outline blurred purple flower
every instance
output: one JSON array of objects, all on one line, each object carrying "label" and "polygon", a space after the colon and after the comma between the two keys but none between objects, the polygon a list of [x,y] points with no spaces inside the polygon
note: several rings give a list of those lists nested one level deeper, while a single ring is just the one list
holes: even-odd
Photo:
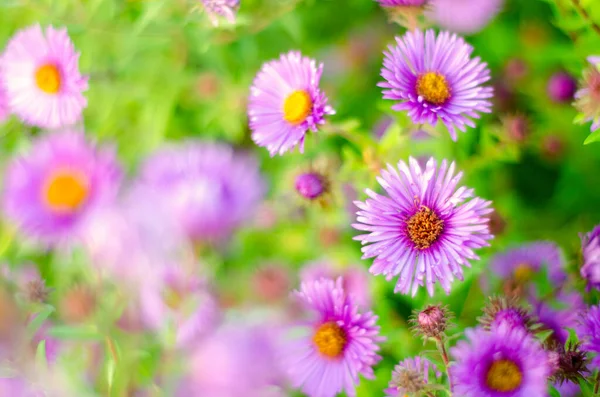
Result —
[{"label": "blurred purple flower", "polygon": [[66,28],[56,29],[50,26],[43,31],[40,25],[34,25],[17,32],[9,41],[0,59],[0,76],[4,83],[5,93],[11,111],[27,124],[47,128],[56,128],[74,124],[81,119],[82,111],[88,105],[83,93],[88,87],[87,78],[80,74],[78,65],[79,55],[69,37]]},{"label": "blurred purple flower", "polygon": [[375,0],[383,7],[421,7],[426,5],[430,0]]},{"label": "blurred purple flower", "polygon": [[475,127],[472,118],[479,118],[481,112],[490,113],[492,104],[489,100],[493,95],[493,88],[481,85],[490,79],[490,73],[486,63],[482,63],[479,58],[470,58],[474,49],[461,38],[447,32],[436,33],[432,30],[422,31],[408,31],[403,37],[396,37],[397,46],[389,46],[385,56],[381,74],[385,81],[378,84],[383,90],[383,98],[398,101],[391,108],[397,111],[406,111],[414,124],[428,124],[435,125],[439,119],[447,128],[453,140],[457,140],[456,128],[464,132],[466,126]]},{"label": "blurred purple flower", "polygon": [[240,6],[240,0],[200,0],[211,21],[213,25],[218,26],[219,22],[219,17],[223,17],[230,23],[235,23],[236,17],[237,12]]},{"label": "blurred purple flower", "polygon": [[557,72],[550,77],[547,87],[548,96],[555,102],[560,103],[567,103],[573,100],[577,87],[577,82],[571,75],[565,72]]},{"label": "blurred purple flower", "polygon": [[579,90],[575,94],[575,107],[584,115],[584,122],[592,121],[591,130],[592,132],[600,128],[600,57],[591,57],[587,59],[591,63],[591,67],[584,72],[584,79]]},{"label": "blurred purple flower", "polygon": [[589,365],[589,369],[600,369],[600,305],[591,306],[587,311],[582,312],[579,319],[579,323],[576,329],[579,341],[582,342],[581,347],[582,350],[594,355]]},{"label": "blurred purple flower", "polygon": [[436,378],[441,378],[441,373],[433,363],[426,359],[417,356],[413,358],[407,358],[396,365],[392,373],[392,378],[387,389],[384,390],[386,397],[402,397],[411,394],[420,395],[426,388],[429,383],[429,376],[433,373]]},{"label": "blurred purple flower", "polygon": [[86,141],[83,134],[72,132],[64,132],[44,136],[35,141],[29,153],[13,159],[7,169],[4,184],[4,195],[3,206],[5,214],[27,235],[38,239],[50,245],[54,245],[76,237],[83,220],[93,208],[113,202],[116,198],[121,180],[121,172],[112,149],[98,148]]},{"label": "blurred purple flower", "polygon": [[0,378],[0,396],[31,397],[47,397],[47,394],[35,387],[33,385],[31,382],[20,376],[15,376],[17,377]]},{"label": "blurred purple flower", "polygon": [[590,233],[580,235],[581,239],[583,259],[584,263],[580,270],[581,276],[588,282],[588,288],[593,288],[600,289],[600,225],[597,225]]},{"label": "blurred purple flower", "polygon": [[577,327],[577,321],[580,315],[585,309],[585,304],[581,295],[577,292],[561,292],[555,298],[556,304],[552,304],[532,298],[529,299],[533,309],[533,313],[537,318],[538,322],[542,324],[544,328],[553,331],[552,338],[557,341],[559,345],[565,345],[569,335],[567,329]]},{"label": "blurred purple flower", "polygon": [[310,200],[316,199],[323,195],[323,194],[327,189],[327,181],[325,177],[316,172],[306,172],[298,175],[295,181],[295,187],[297,192],[302,196]]},{"label": "blurred purple flower", "polygon": [[427,16],[444,29],[464,34],[475,33],[481,30],[499,13],[503,6],[504,0],[433,0]]},{"label": "blurred purple flower", "polygon": [[0,123],[2,123],[6,121],[9,117],[11,113],[9,107],[8,99],[6,96],[5,90],[3,86],[3,83],[1,77],[2,77],[0,74]]},{"label": "blurred purple flower", "polygon": [[[48,363],[53,364],[55,363],[61,351],[63,344],[60,340],[49,335],[48,331],[51,327],[51,322],[45,321],[35,334],[32,339],[32,346],[34,353],[39,345],[44,340],[45,346],[46,359]],[[34,316],[31,321],[36,317]]]},{"label": "blurred purple flower", "polygon": [[256,144],[267,148],[272,156],[276,154],[281,155],[297,146],[303,153],[305,134],[309,129],[316,133],[318,125],[325,123],[325,116],[335,113],[331,106],[327,105],[327,96],[318,88],[323,68],[322,64],[317,65],[315,61],[302,55],[297,50],[281,55],[279,60],[274,60],[264,64],[254,80],[250,93],[248,112],[252,134],[252,138]]},{"label": "blurred purple flower", "polygon": [[474,196],[474,190],[457,186],[462,176],[462,171],[455,176],[455,164],[443,160],[439,169],[435,160],[431,158],[423,170],[414,158],[409,158],[409,165],[400,160],[397,169],[390,165],[382,171],[378,181],[388,195],[381,195],[367,189],[368,199],[364,202],[355,202],[358,208],[357,221],[352,227],[368,233],[354,238],[362,243],[363,259],[376,257],[369,271],[376,275],[382,274],[389,280],[400,275],[394,291],[406,294],[412,289],[413,296],[424,283],[432,296],[435,282],[439,281],[447,294],[455,277],[463,279],[462,266],[469,266],[469,260],[478,259],[473,249],[484,247],[493,236],[489,234],[487,215],[492,212],[490,202]]}]

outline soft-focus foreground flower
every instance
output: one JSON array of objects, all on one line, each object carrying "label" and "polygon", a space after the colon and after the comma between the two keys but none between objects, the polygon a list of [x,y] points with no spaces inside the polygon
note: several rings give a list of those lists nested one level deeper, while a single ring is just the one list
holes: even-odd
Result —
[{"label": "soft-focus foreground flower", "polygon": [[333,397],[344,390],[349,396],[355,396],[355,388],[359,381],[359,373],[369,379],[374,377],[372,368],[381,358],[376,353],[379,349],[377,343],[384,339],[378,335],[380,328],[376,324],[377,317],[371,312],[359,313],[353,299],[342,289],[342,281],[340,277],[335,282],[329,278],[311,282],[302,282],[300,290],[295,293],[299,301],[313,317],[307,326],[309,332],[294,341],[290,341],[287,349],[286,366],[294,386],[299,388],[310,397]]},{"label": "soft-focus foreground flower", "polygon": [[317,127],[325,121],[324,117],[329,114],[334,114],[334,110],[327,104],[327,98],[319,87],[323,66],[295,51],[281,55],[279,60],[270,61],[264,64],[254,80],[250,93],[248,112],[252,138],[256,144],[267,148],[272,156],[276,154],[282,154],[298,146],[303,153],[305,135],[308,130],[317,131]]},{"label": "soft-focus foreground flower", "polygon": [[600,369],[600,305],[596,305],[591,307],[581,315],[577,329],[577,334],[581,343],[581,349],[594,355],[590,363],[590,368],[595,369]]},{"label": "soft-focus foreground flower", "polygon": [[0,123],[2,123],[6,121],[10,115],[10,111],[8,101],[2,81],[2,77],[0,74]]},{"label": "soft-focus foreground flower", "polygon": [[511,328],[517,328],[519,327],[527,330],[534,325],[534,321],[528,311],[517,304],[516,299],[508,299],[501,297],[494,297],[489,300],[489,304],[485,306],[483,310],[484,314],[478,320],[485,329],[495,329],[499,327],[503,324]]},{"label": "soft-focus foreground flower", "polygon": [[581,112],[584,118],[584,122],[592,121],[591,128],[592,132],[600,128],[600,57],[591,57],[587,59],[592,65],[584,73],[584,78],[580,90],[577,91],[575,95],[575,106],[579,112]]},{"label": "soft-focus foreground flower", "polygon": [[493,236],[489,234],[487,216],[491,211],[490,202],[474,196],[473,188],[457,187],[463,173],[455,174],[455,164],[443,160],[438,170],[436,161],[431,157],[423,170],[414,158],[409,158],[409,165],[402,161],[398,163],[398,169],[388,165],[387,170],[382,170],[378,181],[388,195],[381,195],[366,189],[369,198],[364,202],[357,202],[357,223],[352,227],[369,233],[354,237],[363,244],[363,259],[376,257],[369,271],[375,275],[384,274],[388,280],[400,275],[394,291],[407,294],[411,289],[414,296],[419,286],[425,285],[432,296],[436,280],[440,282],[445,291],[449,293],[454,277],[463,278],[462,266],[470,266],[469,260],[478,259],[474,249],[486,246]]},{"label": "soft-focus foreground flower", "polygon": [[429,377],[432,372],[436,378],[441,378],[441,373],[436,366],[426,359],[417,356],[417,357],[405,359],[395,366],[389,386],[385,391],[387,397],[402,397],[408,395],[420,395],[426,390],[429,383]]},{"label": "soft-focus foreground flower", "polygon": [[258,165],[252,157],[237,153],[228,145],[204,142],[190,142],[184,145],[163,148],[146,160],[141,170],[140,183],[160,197],[163,205],[191,240],[197,241],[225,239],[236,228],[253,216],[264,195],[265,184],[259,172]]},{"label": "soft-focus foreground flower", "polygon": [[79,57],[67,33],[66,28],[56,29],[50,26],[44,30],[37,24],[16,33],[8,43],[0,59],[0,79],[4,82],[5,93],[10,110],[26,123],[44,128],[56,128],[73,124],[81,119],[82,110],[88,105],[83,93],[88,88],[87,79],[80,74],[78,63]]},{"label": "soft-focus foreground flower", "polygon": [[543,328],[554,331],[550,337],[563,346],[569,337],[568,328],[575,328],[577,324],[577,320],[581,312],[585,311],[585,304],[582,296],[577,292],[559,292],[555,298],[556,303],[553,304],[533,298],[530,299],[534,315]]},{"label": "soft-focus foreground flower", "polygon": [[553,102],[562,103],[569,102],[572,100],[577,89],[577,83],[575,79],[569,74],[565,72],[557,72],[551,76],[548,82],[547,89],[548,95]]},{"label": "soft-focus foreground flower", "polygon": [[465,330],[468,341],[460,341],[450,351],[455,361],[450,368],[454,387],[453,391],[456,395],[466,397],[516,397],[547,396],[547,378],[550,374],[550,368],[547,354],[538,342],[521,327],[514,328],[504,325],[492,331],[487,331],[481,328]]},{"label": "soft-focus foreground flower", "polygon": [[427,15],[433,21],[443,28],[454,32],[467,34],[477,32],[483,29],[499,12],[502,8],[504,0],[432,0],[430,10]]},{"label": "soft-focus foreground flower", "polygon": [[580,270],[581,275],[588,283],[588,287],[593,288],[600,289],[600,225],[598,225],[589,233],[581,235],[582,251],[584,263]]},{"label": "soft-focus foreground flower", "polygon": [[303,197],[310,200],[314,200],[323,196],[329,189],[329,182],[326,176],[315,171],[302,173],[295,178],[295,190]]},{"label": "soft-focus foreground flower", "polygon": [[12,160],[7,169],[4,183],[3,206],[5,214],[22,229],[23,233],[49,244],[53,244],[69,238],[75,237],[84,218],[95,207],[113,202],[117,195],[121,178],[121,172],[113,150],[108,148],[98,148],[86,141],[83,134],[71,132],[46,135],[34,142],[29,152]]},{"label": "soft-focus foreground flower", "polygon": [[224,18],[230,23],[235,23],[236,15],[238,10],[240,6],[240,0],[200,0],[211,21],[213,25],[218,26],[220,17]]},{"label": "soft-focus foreground flower", "polygon": [[456,128],[464,132],[467,126],[474,127],[473,118],[480,118],[479,113],[483,112],[490,113],[492,104],[489,100],[493,94],[493,88],[481,85],[490,79],[490,73],[486,63],[481,62],[479,58],[470,58],[474,49],[461,38],[448,32],[442,32],[437,35],[433,30],[423,31],[408,31],[404,36],[396,38],[397,45],[389,47],[389,51],[385,52],[385,57],[381,74],[386,81],[379,83],[383,90],[384,98],[398,101],[391,108],[397,111],[407,111],[414,124],[426,123],[435,125],[439,119],[447,128],[453,140],[457,139]]}]

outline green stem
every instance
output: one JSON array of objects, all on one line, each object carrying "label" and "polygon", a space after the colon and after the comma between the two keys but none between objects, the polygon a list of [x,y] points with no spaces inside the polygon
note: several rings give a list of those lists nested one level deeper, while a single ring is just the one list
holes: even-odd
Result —
[{"label": "green stem", "polygon": [[574,6],[578,12],[591,26],[596,33],[600,35],[600,25],[591,20],[589,13],[583,8],[580,2],[580,0],[571,0]]},{"label": "green stem", "polygon": [[600,371],[598,371],[595,378],[594,391],[593,390],[594,395],[597,395],[600,387]]},{"label": "green stem", "polygon": [[446,369],[446,373],[448,377],[449,387],[451,391],[452,389],[452,380],[449,367],[449,357],[446,349],[445,344],[442,338],[438,337],[436,339],[438,350],[439,350]]}]

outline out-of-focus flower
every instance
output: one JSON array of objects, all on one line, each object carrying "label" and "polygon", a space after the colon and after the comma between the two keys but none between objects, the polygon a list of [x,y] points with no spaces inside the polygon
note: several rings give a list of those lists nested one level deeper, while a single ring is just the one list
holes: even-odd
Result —
[{"label": "out-of-focus flower", "polygon": [[180,225],[185,234],[193,241],[212,240],[220,240],[229,236],[234,230],[251,217],[263,198],[265,186],[256,162],[252,157],[237,153],[230,147],[224,144],[201,142],[189,142],[188,144],[164,148],[148,158],[142,168],[140,179],[141,184],[155,193],[165,208]]},{"label": "out-of-focus flower", "polygon": [[327,103],[327,96],[318,88],[323,68],[322,64],[317,65],[315,61],[309,58],[302,56],[300,52],[293,51],[281,55],[279,60],[270,61],[264,64],[254,80],[250,93],[248,112],[252,134],[252,138],[256,144],[267,148],[272,156],[276,154],[281,155],[297,146],[303,152],[305,135],[309,129],[316,133],[318,125],[325,123],[325,116],[336,113]]},{"label": "out-of-focus flower", "polygon": [[224,18],[230,23],[235,23],[236,15],[238,10],[240,6],[240,0],[200,0],[211,21],[213,25],[218,26],[220,17]]},{"label": "out-of-focus flower", "polygon": [[521,114],[514,114],[503,117],[502,122],[505,133],[508,139],[518,142],[524,142],[528,137],[531,131],[530,124],[528,119],[525,115]]},{"label": "out-of-focus flower", "polygon": [[296,177],[295,184],[296,191],[302,196],[310,200],[314,200],[322,196],[326,191],[327,193],[329,183],[326,177],[317,172],[307,172],[301,174]]},{"label": "out-of-focus flower", "polygon": [[62,344],[61,341],[49,335],[48,331],[51,326],[50,322],[44,322],[33,337],[32,340],[32,349],[34,354],[39,344],[43,341],[45,346],[45,353],[47,362],[53,364],[55,363],[61,351]]},{"label": "out-of-focus flower", "polygon": [[375,353],[379,350],[377,343],[384,339],[379,336],[380,327],[376,325],[377,317],[371,312],[360,314],[356,305],[342,287],[342,278],[335,281],[328,279],[302,283],[300,290],[295,293],[298,300],[313,317],[307,327],[307,333],[288,343],[285,364],[294,386],[299,388],[310,397],[333,397],[344,390],[349,395],[355,395],[355,388],[359,381],[359,374],[371,379],[374,377],[372,367],[382,358]]},{"label": "out-of-focus flower", "polygon": [[75,324],[83,322],[92,316],[97,309],[98,299],[96,292],[89,286],[81,284],[79,285],[75,285],[66,291],[61,297],[59,304],[59,312],[62,318],[68,323],[73,323]]},{"label": "out-of-focus flower", "polygon": [[437,378],[441,378],[441,373],[433,363],[426,359],[417,356],[413,358],[407,358],[396,365],[392,373],[392,378],[385,392],[387,397],[400,397],[408,395],[420,395],[426,391],[429,383],[429,378],[432,373]]},{"label": "out-of-focus flower", "polygon": [[263,300],[270,302],[276,302],[284,299],[289,294],[291,283],[288,268],[281,265],[273,264],[267,264],[256,271],[252,278],[252,285],[254,294]]},{"label": "out-of-focus flower", "polygon": [[549,160],[553,161],[560,160],[563,155],[565,151],[565,141],[558,135],[547,135],[543,137],[541,144],[541,151],[544,156]]},{"label": "out-of-focus flower", "polygon": [[529,66],[525,60],[518,58],[512,58],[507,61],[504,67],[503,74],[508,83],[514,85],[520,82],[528,75],[530,70]]},{"label": "out-of-focus flower", "polygon": [[3,205],[4,211],[8,218],[17,223],[24,234],[36,238],[45,243],[53,245],[78,237],[78,233],[84,218],[96,207],[111,203],[116,199],[121,179],[121,172],[113,150],[108,148],[98,148],[86,141],[83,134],[72,132],[64,132],[44,136],[36,141],[28,154],[14,158],[8,167],[4,183]]},{"label": "out-of-focus flower", "polygon": [[47,128],[55,128],[71,125],[79,121],[83,110],[88,105],[83,93],[88,87],[87,78],[80,75],[78,63],[79,57],[67,33],[66,28],[56,29],[50,26],[43,30],[38,24],[19,31],[10,39],[0,59],[0,73],[10,110],[27,124]]},{"label": "out-of-focus flower", "polygon": [[512,328],[520,327],[529,330],[535,323],[527,310],[519,306],[515,298],[492,297],[487,305],[483,309],[483,316],[478,319],[479,322],[486,330],[495,329],[504,324]]},{"label": "out-of-focus flower", "polygon": [[51,290],[46,287],[45,280],[43,280],[36,266],[30,263],[25,263],[12,270],[5,266],[1,269],[2,276],[16,284],[20,296],[24,297],[27,301],[39,303],[45,303]]},{"label": "out-of-focus flower", "polygon": [[44,397],[47,395],[32,384],[34,383],[29,381],[25,378],[21,376],[16,376],[14,377],[10,377],[0,378],[0,395],[5,396],[32,397]]},{"label": "out-of-focus flower", "polygon": [[568,103],[572,100],[577,89],[577,82],[571,75],[565,72],[558,72],[553,74],[548,81],[547,90],[548,95],[551,100],[558,103]]},{"label": "out-of-focus flower", "polygon": [[579,319],[579,323],[576,329],[577,334],[581,343],[581,349],[593,355],[590,364],[590,369],[600,369],[600,305],[591,306],[587,311],[582,312]]},{"label": "out-of-focus flower", "polygon": [[24,330],[22,326],[23,320],[21,313],[14,299],[3,286],[0,286],[0,361],[11,355],[21,336]]},{"label": "out-of-focus flower", "polygon": [[1,81],[2,76],[0,74],[0,123],[2,123],[8,119],[10,115],[10,111],[8,102],[8,98],[6,96],[5,90],[3,86],[2,79]]},{"label": "out-of-focus flower", "polygon": [[551,373],[547,354],[539,343],[521,327],[513,328],[505,324],[489,332],[481,328],[473,329],[466,329],[465,334],[469,341],[460,341],[450,351],[455,361],[450,368],[455,394],[466,397],[479,397],[483,396],[500,397],[545,396],[547,391],[547,378]]},{"label": "out-of-focus flower", "polygon": [[322,278],[326,278],[334,280],[341,276],[343,290],[348,294],[352,296],[353,301],[362,308],[365,309],[370,307],[372,298],[369,286],[369,275],[366,270],[358,266],[336,267],[331,261],[317,261],[306,264],[300,273],[300,277],[303,282],[312,282],[317,281]]},{"label": "out-of-focus flower", "polygon": [[440,305],[429,305],[424,309],[415,313],[413,318],[409,321],[413,324],[412,330],[416,333],[427,338],[432,338],[441,340],[448,326],[448,322],[450,318],[450,314],[446,308]]},{"label": "out-of-focus flower", "polygon": [[593,65],[584,72],[584,77],[579,89],[575,94],[575,108],[584,115],[584,122],[592,121],[591,128],[592,132],[600,128],[600,60],[592,56],[588,61]]},{"label": "out-of-focus flower", "polygon": [[432,0],[431,6],[427,16],[443,28],[454,32],[466,34],[475,33],[481,30],[499,13],[503,6],[504,0]]},{"label": "out-of-focus flower", "polygon": [[590,232],[586,234],[581,234],[581,238],[583,259],[584,263],[580,270],[581,276],[588,282],[588,288],[593,288],[600,289],[600,225],[598,225]]},{"label": "out-of-focus flower", "polygon": [[407,32],[404,36],[396,38],[397,46],[389,46],[389,51],[385,52],[384,62],[381,74],[385,81],[378,84],[383,89],[384,99],[390,99],[398,102],[391,109],[398,111],[406,111],[415,124],[428,124],[435,125],[439,119],[447,128],[453,140],[457,139],[456,128],[464,132],[467,126],[474,127],[473,118],[479,118],[481,112],[490,113],[492,104],[489,100],[493,95],[493,88],[481,85],[490,79],[490,73],[486,63],[481,62],[480,58],[470,58],[474,49],[461,38],[447,32],[437,34],[432,30],[425,31],[417,30]]},{"label": "out-of-focus flower", "polygon": [[439,281],[448,294],[454,278],[463,279],[463,266],[469,266],[469,260],[478,259],[474,249],[489,245],[487,241],[493,237],[488,230],[488,215],[491,211],[490,202],[474,196],[474,190],[457,186],[462,176],[462,171],[455,176],[455,164],[443,160],[438,170],[436,161],[432,157],[423,170],[414,158],[410,158],[408,164],[400,160],[397,169],[388,164],[387,170],[382,170],[378,181],[388,195],[381,195],[366,189],[369,198],[364,202],[355,202],[358,208],[357,221],[352,227],[368,233],[356,237],[363,245],[363,259],[376,257],[370,270],[375,275],[383,274],[389,280],[400,275],[394,291],[406,294],[412,289],[413,296],[424,283],[432,296],[435,282]]},{"label": "out-of-focus flower", "polygon": [[490,219],[489,226],[490,232],[495,236],[499,236],[497,235],[503,234],[504,230],[506,229],[507,223],[504,217],[495,209],[490,215]]},{"label": "out-of-focus flower", "polygon": [[375,0],[383,7],[422,7],[426,5],[430,0]]},{"label": "out-of-focus flower", "polygon": [[533,309],[533,313],[543,328],[554,331],[550,338],[556,341],[561,345],[564,345],[569,336],[567,328],[575,328],[577,324],[577,320],[579,316],[585,309],[585,304],[581,295],[577,292],[562,292],[557,295],[555,305],[532,298],[529,299]]},{"label": "out-of-focus flower", "polygon": [[586,352],[581,350],[579,343],[570,343],[566,345],[555,342],[551,344],[551,353],[554,353],[554,357],[552,360],[555,367],[551,377],[557,387],[569,382],[579,385],[579,380],[583,380],[590,372],[587,366],[587,356]]}]

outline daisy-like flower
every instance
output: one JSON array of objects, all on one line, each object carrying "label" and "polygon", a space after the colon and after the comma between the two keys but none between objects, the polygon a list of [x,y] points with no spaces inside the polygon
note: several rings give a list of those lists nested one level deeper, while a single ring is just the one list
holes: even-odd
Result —
[{"label": "daisy-like flower", "polygon": [[527,310],[519,306],[515,298],[510,299],[495,297],[491,297],[488,304],[483,310],[484,314],[478,320],[485,329],[494,329],[504,324],[512,328],[520,327],[529,330],[535,323],[532,317]]},{"label": "daisy-like flower", "polygon": [[506,325],[501,326],[489,332],[481,328],[473,329],[466,329],[465,334],[469,341],[461,341],[449,350],[455,361],[450,368],[452,378],[454,385],[454,395],[466,397],[514,397],[547,396],[547,379],[551,371],[547,354],[539,343],[521,327],[512,328]]},{"label": "daisy-like flower", "polygon": [[377,343],[384,339],[378,335],[380,328],[376,324],[377,317],[371,312],[358,313],[357,306],[342,287],[342,278],[336,280],[326,279],[310,282],[302,282],[300,290],[295,293],[299,301],[314,317],[307,325],[308,333],[289,343],[286,359],[286,366],[294,386],[299,388],[310,397],[333,397],[344,390],[348,396],[355,396],[355,388],[359,381],[359,374],[371,379],[374,377],[372,367],[382,358],[375,353],[379,350]]},{"label": "daisy-like flower", "polygon": [[430,375],[433,374],[437,378],[441,378],[441,373],[433,363],[426,359],[417,356],[417,357],[405,359],[395,366],[389,386],[385,391],[387,397],[399,397],[421,393],[427,390]]},{"label": "daisy-like flower", "polygon": [[596,305],[591,307],[586,311],[581,314],[576,331],[581,343],[581,349],[594,355],[590,363],[590,369],[600,369],[600,305]]},{"label": "daisy-like flower", "polygon": [[211,21],[213,25],[218,26],[220,17],[224,18],[230,23],[235,23],[236,15],[238,10],[240,6],[240,0],[200,0]]},{"label": "daisy-like flower", "polygon": [[117,195],[122,174],[116,160],[114,150],[107,148],[98,148],[86,141],[84,135],[76,132],[64,132],[44,136],[36,141],[28,154],[15,158],[8,167],[4,183],[3,209],[5,213],[24,233],[41,241],[52,245],[76,236],[84,218],[95,207],[113,202]]},{"label": "daisy-like flower", "polygon": [[584,263],[580,270],[581,275],[588,283],[588,288],[593,288],[600,289],[600,225],[598,225],[589,233],[581,235],[582,251]]},{"label": "daisy-like flower", "polygon": [[267,148],[272,156],[276,154],[280,155],[298,146],[303,153],[305,135],[309,129],[316,133],[318,125],[325,123],[325,116],[336,113],[327,103],[327,96],[318,88],[323,68],[322,64],[317,65],[315,61],[307,57],[302,56],[300,52],[292,51],[281,55],[279,60],[274,60],[264,64],[254,80],[250,93],[248,112],[252,138],[256,144]]},{"label": "daisy-like flower", "polygon": [[227,237],[235,229],[251,217],[263,198],[265,186],[257,164],[253,158],[236,152],[230,147],[224,144],[201,142],[190,142],[184,145],[164,148],[150,157],[143,165],[140,178],[140,184],[162,198],[163,206],[172,216],[191,240],[219,240]]},{"label": "daisy-like flower", "polygon": [[454,32],[466,34],[475,33],[481,30],[499,13],[503,6],[504,0],[432,0],[431,6],[427,16],[433,21],[443,28]]},{"label": "daisy-like flower", "polygon": [[383,89],[384,99],[390,99],[399,102],[391,107],[397,111],[407,111],[414,124],[428,123],[434,126],[439,120],[446,126],[453,140],[457,139],[456,128],[464,132],[467,126],[474,127],[475,125],[471,118],[479,118],[479,112],[490,113],[492,104],[489,100],[493,95],[493,88],[481,85],[490,79],[490,73],[486,63],[481,62],[480,58],[470,58],[474,48],[466,43],[462,38],[447,32],[441,32],[437,36],[433,30],[424,31],[416,30],[407,32],[402,38],[396,38],[397,46],[389,46],[389,51],[385,52],[385,57],[381,74],[385,81],[378,84]]},{"label": "daisy-like flower", "polygon": [[368,233],[354,238],[362,243],[363,259],[376,257],[369,271],[376,275],[385,275],[388,280],[400,275],[394,291],[406,294],[412,289],[413,296],[424,283],[432,296],[435,282],[439,281],[447,294],[455,277],[463,279],[463,266],[470,266],[469,260],[478,259],[474,249],[486,246],[493,236],[489,234],[487,215],[491,213],[490,202],[474,196],[473,188],[456,187],[462,176],[462,172],[455,175],[455,164],[443,160],[439,168],[435,160],[430,158],[423,170],[415,158],[410,158],[408,164],[400,160],[397,169],[388,164],[387,170],[382,170],[378,181],[385,191],[386,195],[377,194],[369,189],[365,190],[369,198],[364,202],[355,202],[358,208],[357,223],[352,227]]},{"label": "daisy-like flower", "polygon": [[10,110],[27,124],[44,128],[56,128],[71,125],[80,120],[83,109],[88,105],[83,93],[88,87],[87,78],[80,74],[78,65],[79,55],[69,37],[65,28],[57,29],[50,26],[43,30],[38,24],[16,32],[8,43],[0,61],[0,75],[4,83],[5,93]]},{"label": "daisy-like flower", "polygon": [[575,93],[575,107],[584,117],[584,122],[592,121],[591,128],[592,132],[600,128],[600,57],[589,57],[588,61],[592,65],[584,73],[583,80],[581,84],[581,88]]},{"label": "daisy-like flower", "polygon": [[551,305],[547,302],[538,300],[534,298],[529,298],[533,309],[533,313],[543,328],[553,331],[551,338],[563,346],[569,337],[567,328],[575,328],[577,324],[577,320],[580,315],[585,309],[585,304],[581,295],[577,292],[561,292],[555,298],[556,303]]}]

